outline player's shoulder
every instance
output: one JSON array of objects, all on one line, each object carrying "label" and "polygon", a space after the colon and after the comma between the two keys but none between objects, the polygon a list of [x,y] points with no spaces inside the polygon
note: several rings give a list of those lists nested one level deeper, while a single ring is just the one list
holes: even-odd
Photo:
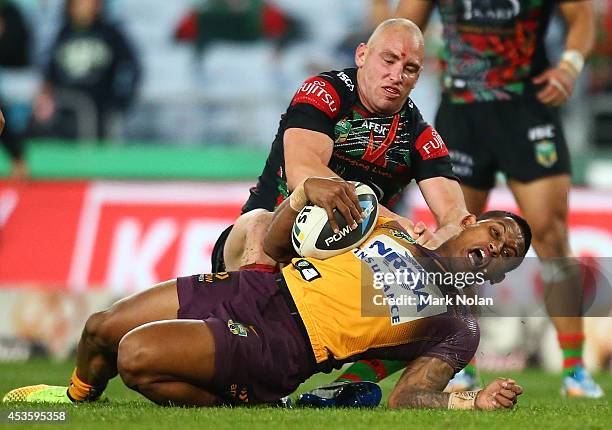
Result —
[{"label": "player's shoulder", "polygon": [[339,95],[343,97],[350,96],[357,93],[357,88],[356,84],[357,80],[356,75],[357,68],[346,68],[348,69],[327,71],[308,77],[301,85],[300,90],[308,89],[308,90],[313,91],[316,86],[324,88],[328,90],[330,87]]},{"label": "player's shoulder", "polygon": [[357,93],[356,86],[356,69],[346,69],[324,72],[310,77],[305,80],[298,89],[291,102],[291,107],[300,104],[305,104],[313,106],[326,114],[332,118],[336,117],[339,113],[346,105],[351,103]]},{"label": "player's shoulder", "polygon": [[356,93],[356,84],[357,80],[356,76],[357,72],[357,68],[349,68],[341,70],[334,70],[321,73],[317,76],[326,80],[335,87],[337,91],[346,95]]},{"label": "player's shoulder", "polygon": [[413,119],[418,121],[422,121],[422,116],[420,111],[418,107],[414,101],[409,97],[408,97],[402,109],[405,113],[406,116]]}]

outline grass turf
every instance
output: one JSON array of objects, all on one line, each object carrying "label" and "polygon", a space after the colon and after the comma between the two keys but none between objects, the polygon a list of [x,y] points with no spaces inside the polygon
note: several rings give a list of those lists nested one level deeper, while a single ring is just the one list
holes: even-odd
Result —
[{"label": "grass turf", "polygon": [[[21,428],[48,428],[58,425],[63,429],[76,428],[96,429],[100,428],[197,429],[214,430],[247,428],[251,430],[260,429],[346,429],[439,428],[448,428],[456,426],[462,429],[484,428],[491,429],[503,428],[522,429],[540,428],[561,429],[578,428],[583,429],[612,428],[612,413],[610,406],[612,387],[612,373],[598,374],[597,379],[608,395],[598,400],[570,400],[559,397],[560,377],[535,370],[529,370],[524,372],[503,374],[515,378],[526,390],[515,410],[489,412],[433,410],[391,410],[381,407],[371,410],[340,409],[330,410],[280,409],[267,407],[198,409],[158,407],[124,386],[118,378],[112,380],[106,392],[110,401],[80,405],[12,405],[0,404],[0,428],[15,428],[13,424],[7,424],[6,417],[10,411],[54,410],[68,412],[68,422],[61,424],[41,424],[28,423]],[[34,360],[22,364],[10,363],[0,363],[0,396],[15,387],[44,383],[55,385],[65,385],[73,367],[72,363],[59,363],[42,360]],[[317,375],[298,388],[300,392],[332,380],[332,375]],[[384,396],[388,395],[399,374],[383,382]],[[493,375],[483,375],[484,382],[491,380]]]}]

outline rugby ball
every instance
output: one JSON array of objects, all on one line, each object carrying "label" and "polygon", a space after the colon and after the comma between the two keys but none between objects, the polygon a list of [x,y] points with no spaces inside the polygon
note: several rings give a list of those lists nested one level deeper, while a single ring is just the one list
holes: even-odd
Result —
[{"label": "rugby ball", "polygon": [[370,235],[376,224],[378,216],[378,202],[376,194],[370,187],[362,183],[355,182],[356,188],[356,193],[365,216],[363,222],[353,229],[348,225],[340,212],[335,209],[334,213],[340,232],[335,234],[330,225],[326,211],[322,208],[312,204],[305,206],[297,216],[292,229],[292,239],[293,247],[300,256],[321,259],[326,259],[341,254],[358,246]]}]

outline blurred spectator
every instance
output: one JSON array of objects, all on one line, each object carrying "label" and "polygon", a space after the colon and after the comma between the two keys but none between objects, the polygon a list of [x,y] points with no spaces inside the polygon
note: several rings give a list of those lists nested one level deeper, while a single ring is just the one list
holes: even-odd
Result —
[{"label": "blurred spectator", "polygon": [[33,134],[57,137],[68,139],[101,139],[109,137],[112,128],[120,114],[128,107],[134,98],[140,81],[141,71],[139,63],[131,46],[122,30],[118,26],[107,19],[104,13],[104,0],[66,0],[65,21],[61,28],[52,48],[49,62],[44,71],[44,83],[40,93],[34,101],[33,110],[34,119]]},{"label": "blurred spectator", "polygon": [[[0,67],[19,68],[29,66],[30,40],[30,31],[18,7],[8,0],[0,0]],[[0,96],[0,109],[6,113],[7,124],[0,140],[10,155],[11,161],[11,177],[22,178],[28,174],[24,158],[24,138],[22,133],[18,130],[10,119],[10,105]]]},{"label": "blurred spectator", "polygon": [[263,39],[273,41],[277,55],[287,44],[300,38],[303,32],[301,23],[268,0],[211,0],[201,2],[200,6],[191,11],[178,25],[175,31],[175,40],[194,42],[197,57],[201,56],[210,43],[219,40],[243,42],[251,42]]}]

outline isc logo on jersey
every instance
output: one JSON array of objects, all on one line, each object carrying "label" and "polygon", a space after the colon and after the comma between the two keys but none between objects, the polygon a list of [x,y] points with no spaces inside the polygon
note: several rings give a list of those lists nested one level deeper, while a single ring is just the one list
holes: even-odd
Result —
[{"label": "isc logo on jersey", "polygon": [[356,193],[365,216],[363,221],[355,229],[351,229],[346,223],[343,216],[337,211],[334,213],[340,232],[334,233],[328,221],[327,214],[324,209],[314,205],[308,205],[298,214],[292,230],[292,241],[294,248],[298,254],[304,257],[311,257],[323,259],[338,255],[360,245],[369,235],[375,227],[378,216],[378,203],[375,192],[367,185],[360,183],[356,183]]},{"label": "isc logo on jersey", "polygon": [[319,77],[311,77],[305,81],[295,95],[291,103],[291,106],[301,103],[310,104],[326,114],[331,118],[333,118],[339,109],[340,98],[337,92],[330,83]]}]

